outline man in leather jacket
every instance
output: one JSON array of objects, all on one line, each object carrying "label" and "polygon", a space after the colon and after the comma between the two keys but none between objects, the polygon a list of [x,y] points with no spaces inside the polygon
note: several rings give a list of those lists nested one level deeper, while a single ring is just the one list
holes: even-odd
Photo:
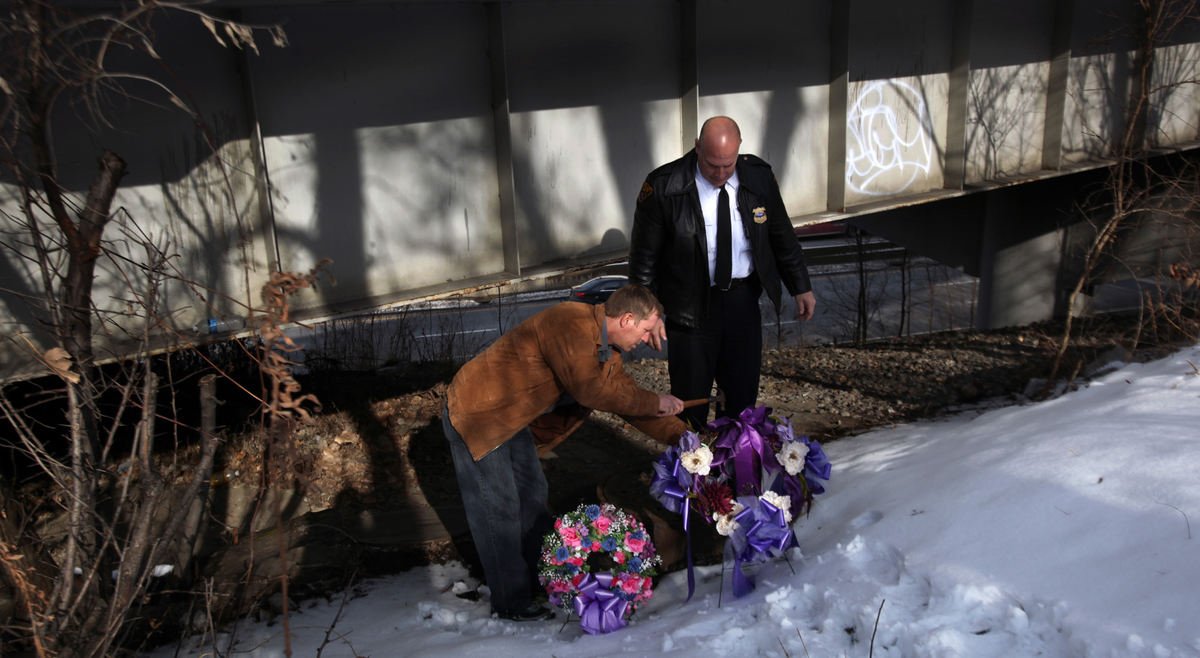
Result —
[{"label": "man in leather jacket", "polygon": [[622,355],[647,340],[660,321],[662,306],[644,286],[626,285],[612,294],[607,303],[595,306],[576,302],[560,303],[536,314],[509,331],[459,369],[448,388],[442,426],[450,446],[468,523],[491,593],[492,610],[503,618],[519,621],[541,620],[553,614],[533,600],[543,535],[553,527],[546,505],[549,490],[537,455],[551,449],[579,427],[593,408],[615,413],[661,443],[674,445],[686,428],[676,415],[684,408],[681,399],[640,388],[623,369]]},{"label": "man in leather jacket", "polygon": [[[816,306],[802,252],[770,166],[754,155],[740,154],[741,133],[733,119],[718,116],[705,121],[693,151],[649,173],[638,196],[632,232],[629,265],[631,281],[650,287],[664,304],[666,319],[651,336],[650,344],[659,350],[663,339],[668,340],[668,360],[672,393],[684,400],[709,397],[714,380],[726,399],[722,414],[732,416],[756,403],[761,365],[762,333],[758,300],[763,290],[779,312],[783,287],[795,298],[800,320],[810,320]],[[728,234],[725,278],[721,278],[719,221],[723,204],[733,220]],[[697,429],[707,422],[707,406],[697,406],[685,411],[681,417]]]}]

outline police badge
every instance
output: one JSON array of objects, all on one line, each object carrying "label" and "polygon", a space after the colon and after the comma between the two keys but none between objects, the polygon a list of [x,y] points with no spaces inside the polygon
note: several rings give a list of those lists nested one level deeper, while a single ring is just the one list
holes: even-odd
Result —
[{"label": "police badge", "polygon": [[644,182],[640,192],[638,196],[637,202],[639,203],[643,202],[653,194],[653,189],[651,185],[647,181]]},{"label": "police badge", "polygon": [[765,207],[757,207],[752,210],[753,220],[756,224],[761,224],[765,222],[767,218],[765,210]]}]

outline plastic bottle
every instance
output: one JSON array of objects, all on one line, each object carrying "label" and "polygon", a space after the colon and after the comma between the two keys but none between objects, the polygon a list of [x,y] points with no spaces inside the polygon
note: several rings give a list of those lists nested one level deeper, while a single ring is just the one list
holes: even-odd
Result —
[{"label": "plastic bottle", "polygon": [[240,318],[223,319],[217,318],[210,318],[205,321],[192,326],[192,331],[197,335],[226,333],[239,330],[244,327],[245,321]]}]

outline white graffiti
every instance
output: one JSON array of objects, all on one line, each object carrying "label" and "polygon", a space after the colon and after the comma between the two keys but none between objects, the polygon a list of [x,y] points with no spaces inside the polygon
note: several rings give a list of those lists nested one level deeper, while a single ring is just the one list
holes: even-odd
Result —
[{"label": "white graffiti", "polygon": [[881,195],[899,192],[909,188],[921,176],[928,174],[932,163],[931,119],[922,95],[910,85],[899,81],[877,81],[866,85],[847,114],[846,184],[855,192],[868,195]]}]

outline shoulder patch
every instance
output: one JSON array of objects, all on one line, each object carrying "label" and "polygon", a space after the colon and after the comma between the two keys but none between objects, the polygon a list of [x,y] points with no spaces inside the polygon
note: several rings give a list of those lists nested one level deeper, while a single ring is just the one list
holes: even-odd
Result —
[{"label": "shoulder patch", "polygon": [[646,182],[644,182],[637,199],[638,203],[643,202],[653,194],[653,189],[647,180]]}]

